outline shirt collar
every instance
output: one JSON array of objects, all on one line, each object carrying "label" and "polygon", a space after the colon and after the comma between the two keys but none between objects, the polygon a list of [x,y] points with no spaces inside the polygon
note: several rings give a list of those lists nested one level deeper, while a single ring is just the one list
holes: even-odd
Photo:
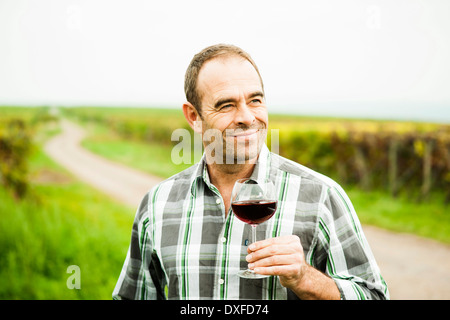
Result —
[{"label": "shirt collar", "polygon": [[[270,152],[265,144],[263,144],[255,166],[250,178],[255,180],[269,178],[271,160],[271,156]],[[198,164],[196,169],[192,177],[191,188],[191,194],[194,196],[196,192],[197,185],[199,180],[202,179],[205,184],[210,188],[211,188],[210,180],[206,164],[206,157],[205,152]]]}]

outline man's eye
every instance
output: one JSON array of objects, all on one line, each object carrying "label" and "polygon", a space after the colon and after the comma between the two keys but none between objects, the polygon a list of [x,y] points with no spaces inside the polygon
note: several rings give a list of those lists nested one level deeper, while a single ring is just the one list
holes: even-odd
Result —
[{"label": "man's eye", "polygon": [[253,104],[257,104],[261,103],[261,100],[259,99],[255,99],[251,100],[252,105]]},{"label": "man's eye", "polygon": [[226,104],[228,105],[224,105],[219,109],[221,110],[225,110],[232,107],[234,105],[230,104]]}]

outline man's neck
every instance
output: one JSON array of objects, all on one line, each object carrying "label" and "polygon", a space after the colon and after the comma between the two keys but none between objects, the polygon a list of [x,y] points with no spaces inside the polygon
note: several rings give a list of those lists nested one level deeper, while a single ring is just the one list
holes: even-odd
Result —
[{"label": "man's neck", "polygon": [[211,164],[207,164],[208,173],[209,173],[210,182],[214,185],[220,190],[221,187],[231,186],[232,187],[237,179],[246,178],[250,177],[252,173],[256,163],[236,164],[231,165],[229,164],[219,164],[213,163]]},{"label": "man's neck", "polygon": [[210,182],[217,188],[221,195],[224,203],[225,209],[225,217],[226,217],[230,208],[231,202],[231,195],[234,184],[237,179],[246,178],[250,177],[252,173],[256,163],[249,163],[236,165],[224,164],[212,164],[207,164],[208,173],[209,173]]}]

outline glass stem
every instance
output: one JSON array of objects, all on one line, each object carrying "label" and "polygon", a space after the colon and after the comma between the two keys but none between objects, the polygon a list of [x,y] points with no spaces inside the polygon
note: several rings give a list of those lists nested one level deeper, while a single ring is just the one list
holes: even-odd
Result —
[{"label": "glass stem", "polygon": [[251,243],[255,243],[256,241],[256,230],[257,224],[251,224],[252,227],[251,231],[252,229],[251,233],[252,233]]},{"label": "glass stem", "polygon": [[[251,244],[256,242],[256,229],[257,225],[255,224],[251,224]],[[247,268],[247,271],[253,274],[256,273],[252,270]]]}]

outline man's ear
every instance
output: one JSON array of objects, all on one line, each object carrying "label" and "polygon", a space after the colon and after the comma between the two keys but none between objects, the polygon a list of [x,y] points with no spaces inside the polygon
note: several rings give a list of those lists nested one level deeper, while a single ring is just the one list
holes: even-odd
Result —
[{"label": "man's ear", "polygon": [[196,108],[190,103],[186,101],[183,105],[183,112],[186,119],[189,124],[193,130],[197,133],[202,134],[202,130],[201,119]]}]

